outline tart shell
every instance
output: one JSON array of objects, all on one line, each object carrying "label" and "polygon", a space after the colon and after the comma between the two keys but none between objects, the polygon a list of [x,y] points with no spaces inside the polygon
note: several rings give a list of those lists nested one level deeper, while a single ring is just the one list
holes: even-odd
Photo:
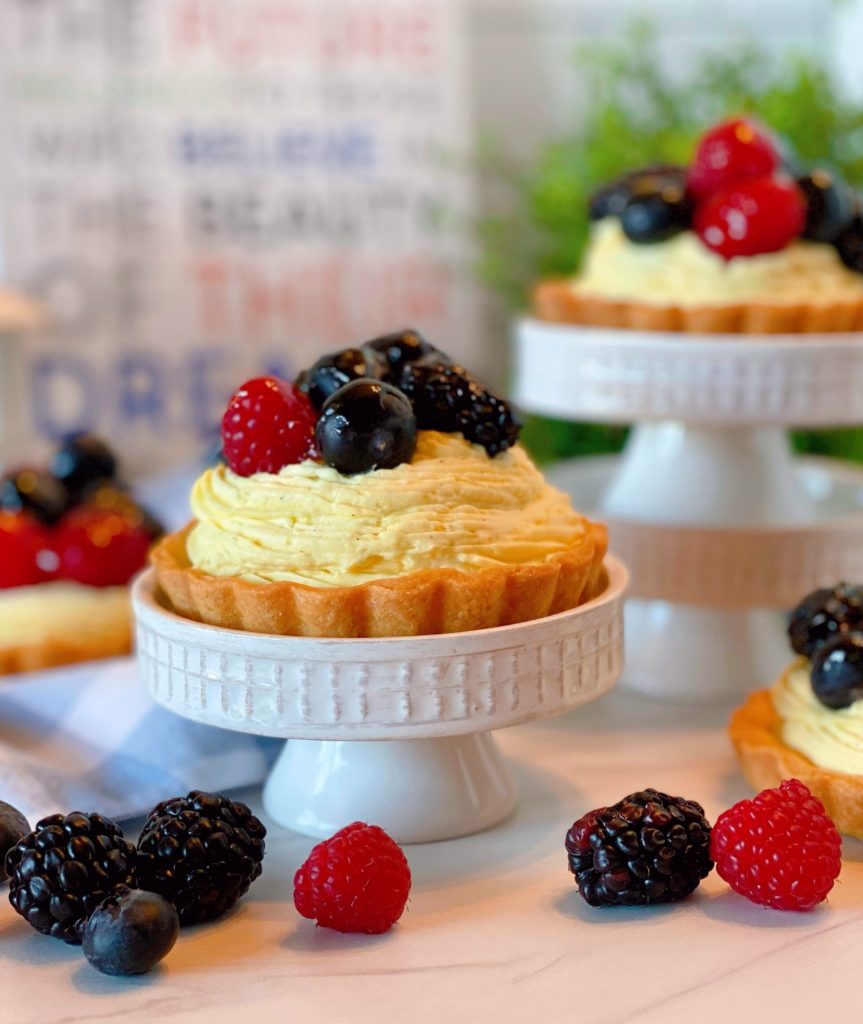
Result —
[{"label": "tart shell", "polygon": [[761,690],[752,694],[743,705],[734,712],[729,723],[729,733],[737,754],[743,774],[751,786],[757,790],[776,787],[785,779],[795,778],[803,782],[822,803],[839,830],[846,835],[863,838],[863,777],[822,768],[783,742],[780,730],[780,720],[769,690]]},{"label": "tart shell", "polygon": [[673,306],[608,299],[575,291],[569,279],[543,281],[534,289],[533,300],[534,313],[539,319],[550,322],[616,328],[702,334],[784,334],[849,332],[863,329],[863,297],[842,302],[773,304],[757,302],[714,306]]},{"label": "tart shell", "polygon": [[608,544],[606,527],[588,522],[585,533],[565,551],[541,563],[485,569],[469,572],[452,569],[431,569],[347,587],[316,587],[287,581],[256,583],[237,577],[215,577],[191,566],[186,551],[186,537],[194,524],[159,541],[151,556],[161,593],[176,612],[190,619],[225,628],[279,635],[340,638],[387,637],[452,633],[500,626],[539,618],[575,607],[600,593],[606,581],[602,565]]},{"label": "tart shell", "polygon": [[[42,623],[41,634],[25,642],[0,645],[0,676],[47,669],[80,662],[128,655],[132,648],[132,615],[130,595],[127,587],[110,587],[91,596],[86,606],[80,609],[74,598],[54,604]],[[94,620],[94,595],[98,605],[98,618]]]}]

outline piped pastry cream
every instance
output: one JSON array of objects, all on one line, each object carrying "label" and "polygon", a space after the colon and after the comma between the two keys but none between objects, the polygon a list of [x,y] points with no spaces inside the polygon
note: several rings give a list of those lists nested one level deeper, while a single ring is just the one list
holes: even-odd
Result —
[{"label": "piped pastry cream", "polygon": [[800,660],[779,678],[771,692],[772,700],[780,721],[780,735],[784,743],[804,755],[821,768],[860,776],[863,784],[863,702],[856,701],[846,708],[830,709],[817,699],[811,686],[811,668],[808,661]]},{"label": "piped pastry cream", "polygon": [[196,523],[186,541],[190,565],[213,576],[236,576],[254,582],[290,581],[320,587],[350,586],[424,570],[448,568],[466,571],[541,562],[564,552],[587,533],[586,520],[573,510],[569,497],[549,485],[520,445],[490,459],[483,448],[456,434],[420,430],[412,462],[355,476],[345,476],[328,466],[311,461],[285,466],[278,474],[262,473],[242,478],[223,465],[206,471],[195,484],[190,501]]},{"label": "piped pastry cream", "polygon": [[608,582],[602,564],[608,544],[606,529],[576,512],[567,496],[549,485],[518,442],[520,425],[508,403],[412,330],[398,332],[322,357],[293,383],[272,376],[248,381],[233,395],[221,425],[226,465],[205,470],[194,486],[190,502],[194,518],[185,529],[162,540],[151,556],[164,601],[178,614],[216,626],[269,634],[340,638],[414,636],[470,631],[513,624],[568,610],[597,596]]}]

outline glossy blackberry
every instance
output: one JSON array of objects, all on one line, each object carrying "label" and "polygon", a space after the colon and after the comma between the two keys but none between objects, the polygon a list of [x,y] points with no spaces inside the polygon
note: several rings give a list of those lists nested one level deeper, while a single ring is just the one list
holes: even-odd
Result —
[{"label": "glossy blackberry", "polygon": [[466,439],[483,446],[491,457],[513,446],[517,442],[521,425],[514,416],[508,403],[473,379],[462,367],[456,365],[415,363],[407,365],[403,370],[400,383],[401,388],[412,402],[419,429],[431,429],[443,432],[461,432]]},{"label": "glossy blackberry", "polygon": [[387,374],[385,378],[388,382],[398,385],[401,372],[405,365],[433,354],[437,351],[418,331],[408,328],[371,339],[363,344],[362,349],[382,357],[387,365]]},{"label": "glossy blackberry", "polygon": [[148,817],[140,838],[137,875],[140,888],[160,894],[173,904],[183,926],[215,919],[231,908],[247,891],[252,882],[261,875],[266,828],[247,806],[221,796],[193,790],[186,798],[176,798],[159,804]]},{"label": "glossy blackberry", "polygon": [[299,389],[307,394],[316,409],[320,409],[331,395],[352,381],[362,378],[383,379],[388,375],[389,365],[384,355],[369,349],[350,348],[323,356],[309,369],[298,376],[296,384]]},{"label": "glossy blackberry", "polygon": [[70,508],[70,499],[67,490],[53,475],[34,468],[27,467],[15,471],[0,479],[0,510],[11,512],[24,512],[31,515],[47,526],[54,526]]},{"label": "glossy blackberry", "polygon": [[686,169],[679,165],[671,164],[657,164],[629,172],[597,189],[589,199],[589,216],[591,220],[598,220],[608,216],[621,217],[629,201],[637,194],[657,193],[669,188],[682,197],[685,193]]},{"label": "glossy blackberry", "polygon": [[136,861],[136,848],[123,837],[122,831],[116,823],[100,815],[75,812],[65,815],[55,814],[38,822],[35,830],[15,845],[7,854],[6,867],[10,881],[9,899],[15,910],[38,931],[61,939],[70,944],[81,944],[80,929],[97,906],[120,886],[132,884]]},{"label": "glossy blackberry", "polygon": [[630,795],[611,807],[594,810],[575,822],[567,834],[565,842],[570,869],[575,876],[580,894],[592,906],[639,906],[677,901],[692,893],[714,866],[710,858],[710,827],[699,804],[648,789]]},{"label": "glossy blackberry", "polygon": [[79,500],[87,488],[99,481],[114,480],[117,472],[117,461],[115,455],[105,443],[93,435],[85,433],[78,433],[69,436],[64,440],[54,456],[51,465],[51,470],[54,475],[66,488],[73,502]]},{"label": "glossy blackberry", "polygon": [[831,588],[817,589],[805,597],[792,613],[789,621],[788,632],[792,649],[800,655],[811,657],[818,646],[835,636],[863,629],[863,587],[842,582]]}]

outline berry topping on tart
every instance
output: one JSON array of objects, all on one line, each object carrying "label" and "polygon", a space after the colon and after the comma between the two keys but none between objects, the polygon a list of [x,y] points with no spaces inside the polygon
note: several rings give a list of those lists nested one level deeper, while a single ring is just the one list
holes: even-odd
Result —
[{"label": "berry topping on tart", "polygon": [[856,701],[863,698],[863,632],[851,632],[837,635],[819,646],[812,656],[811,683],[814,694],[823,705],[834,710],[849,707]]},{"label": "berry topping on tart", "polygon": [[687,180],[689,190],[696,199],[702,200],[743,180],[771,175],[780,167],[780,157],[776,147],[767,133],[747,118],[734,118],[722,122],[707,131],[698,142]]},{"label": "berry topping on tart", "polygon": [[839,635],[863,629],[863,587],[842,582],[831,588],[820,588],[807,595],[793,611],[790,618],[788,632],[792,649],[800,655],[811,657],[818,646]]},{"label": "berry topping on tart", "polygon": [[297,387],[308,395],[316,409],[320,410],[329,397],[350,382],[361,378],[386,379],[390,366],[384,355],[366,346],[362,349],[351,348],[323,356],[307,371],[300,375],[296,383]]},{"label": "berry topping on tart", "polygon": [[128,516],[117,510],[104,510],[97,507],[82,505],[69,513],[57,529],[53,543],[59,562],[59,575],[64,579],[95,587],[121,586],[127,583],[145,565],[153,534],[138,516]]},{"label": "berry topping on tart", "polygon": [[850,225],[856,212],[856,202],[853,192],[844,181],[828,169],[818,168],[797,179],[797,184],[803,195],[806,205],[806,218],[802,234],[803,239],[825,243],[834,243],[842,232]]},{"label": "berry topping on tart", "polygon": [[767,176],[740,181],[714,194],[696,209],[693,226],[704,245],[727,260],[741,256],[751,256],[781,250],[802,233],[806,217],[806,205],[800,190],[794,182],[786,178]]},{"label": "berry topping on tart", "polygon": [[420,333],[412,329],[394,332],[372,339],[364,344],[363,349],[381,355],[386,361],[388,369],[386,378],[388,382],[397,384],[399,375],[406,364],[438,352]]},{"label": "berry topping on tart", "polygon": [[117,470],[117,461],[115,455],[105,443],[93,435],[85,433],[78,433],[67,437],[56,452],[51,463],[51,471],[56,479],[65,487],[72,501],[79,501],[89,488],[101,482],[115,479]]},{"label": "berry topping on tart", "polygon": [[50,547],[49,532],[38,520],[26,513],[0,511],[0,589],[34,585],[44,582],[49,578],[45,555]]},{"label": "berry topping on tart", "polygon": [[47,526],[54,526],[67,511],[70,505],[69,496],[64,486],[52,474],[30,467],[25,467],[10,473],[0,481],[0,511],[13,512],[25,512],[34,517]]}]

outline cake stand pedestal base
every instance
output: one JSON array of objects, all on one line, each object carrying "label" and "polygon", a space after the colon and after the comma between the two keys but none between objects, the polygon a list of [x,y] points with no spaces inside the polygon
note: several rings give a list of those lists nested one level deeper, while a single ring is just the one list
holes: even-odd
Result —
[{"label": "cake stand pedestal base", "polygon": [[449,839],[481,831],[499,823],[513,811],[517,798],[516,786],[490,732],[422,739],[371,741],[346,741],[288,740],[264,788],[264,805],[271,818],[292,831],[323,839],[354,819],[380,825],[400,843],[419,843]]}]

